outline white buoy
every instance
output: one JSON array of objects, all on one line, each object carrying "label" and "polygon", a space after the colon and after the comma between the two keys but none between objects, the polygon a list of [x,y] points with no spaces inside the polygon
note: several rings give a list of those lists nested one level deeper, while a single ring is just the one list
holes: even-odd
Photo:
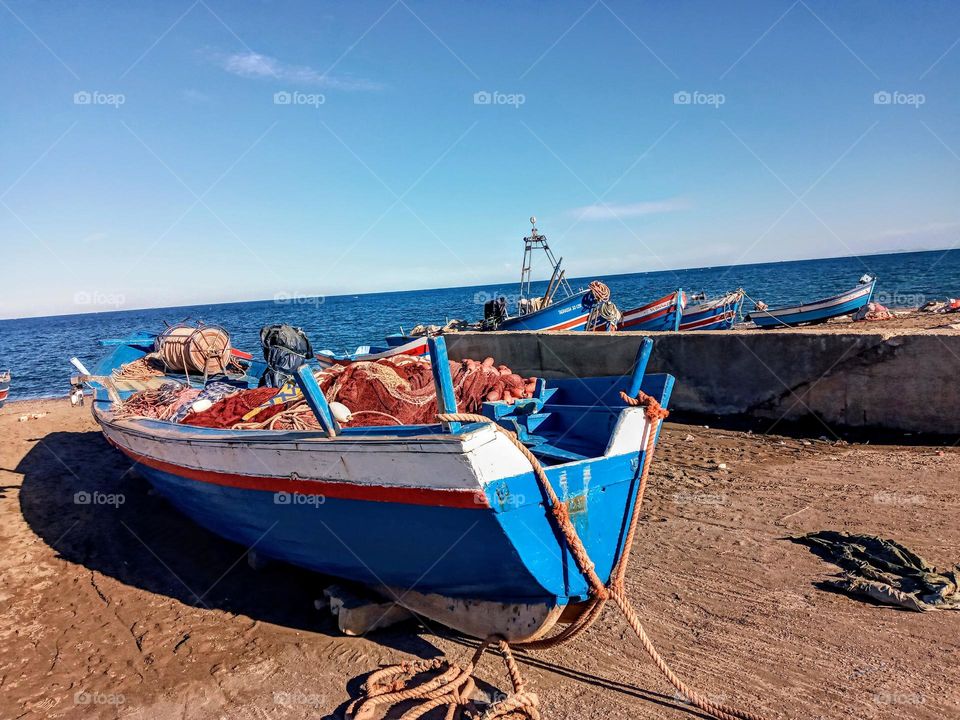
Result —
[{"label": "white buoy", "polygon": [[207,398],[203,398],[195,402],[191,405],[191,411],[195,413],[200,413],[205,411],[211,408],[213,404],[211,400]]},{"label": "white buoy", "polygon": [[329,405],[331,413],[336,421],[339,423],[348,423],[352,418],[352,414],[349,408],[338,402],[331,402]]}]

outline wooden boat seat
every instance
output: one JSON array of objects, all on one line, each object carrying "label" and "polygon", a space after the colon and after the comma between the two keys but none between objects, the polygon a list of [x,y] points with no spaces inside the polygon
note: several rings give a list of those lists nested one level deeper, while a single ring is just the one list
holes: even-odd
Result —
[{"label": "wooden boat seat", "polygon": [[531,451],[538,459],[550,461],[569,462],[587,459],[588,455],[583,455],[557,447],[549,443],[545,442],[528,447]]}]

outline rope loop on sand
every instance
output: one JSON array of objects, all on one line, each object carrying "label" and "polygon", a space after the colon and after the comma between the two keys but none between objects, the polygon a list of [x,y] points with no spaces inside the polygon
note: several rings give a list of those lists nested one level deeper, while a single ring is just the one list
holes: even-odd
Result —
[{"label": "rope loop on sand", "polygon": [[[591,626],[599,616],[607,600],[612,598],[620,609],[652,661],[672,686],[693,705],[717,720],[766,720],[762,715],[707,700],[681,680],[655,648],[625,592],[624,578],[660,425],[669,414],[656,399],[640,391],[635,398],[621,392],[620,397],[629,407],[643,407],[649,423],[643,463],[630,522],[622,552],[612,573],[609,585],[605,585],[596,574],[594,566],[570,519],[566,505],[560,501],[539,461],[515,434],[482,415],[463,413],[444,413],[437,416],[439,422],[488,423],[508,438],[529,462],[540,487],[549,502],[550,515],[563,536],[580,572],[589,584],[591,596],[587,606],[577,619],[556,635],[540,640],[514,644],[519,648],[531,650],[552,647],[568,642]],[[364,685],[365,695],[351,703],[346,715],[355,720],[371,720],[376,707],[388,704],[392,706],[413,699],[421,701],[401,715],[401,720],[413,720],[442,705],[447,705],[446,720],[472,716],[470,696],[475,687],[472,675],[483,653],[494,643],[498,645],[513,687],[512,695],[488,706],[479,719],[510,718],[540,720],[539,701],[535,694],[527,690],[510,646],[503,638],[489,637],[481,644],[470,663],[461,667],[441,659],[395,665],[373,673]],[[412,675],[447,668],[432,679],[414,684]],[[396,679],[403,675],[411,676],[407,681]]]}]

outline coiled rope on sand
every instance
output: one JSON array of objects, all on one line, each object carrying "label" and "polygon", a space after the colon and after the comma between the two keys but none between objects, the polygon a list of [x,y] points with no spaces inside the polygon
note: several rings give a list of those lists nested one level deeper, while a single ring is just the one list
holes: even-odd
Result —
[{"label": "coiled rope on sand", "polygon": [[[638,637],[644,649],[667,680],[693,705],[716,720],[765,720],[761,715],[710,701],[692,689],[677,676],[653,645],[624,590],[624,579],[660,425],[669,413],[655,399],[641,391],[635,399],[621,392],[621,399],[631,407],[643,407],[649,423],[645,455],[629,527],[621,555],[607,585],[601,581],[587,552],[570,519],[567,507],[559,499],[537,458],[514,434],[482,415],[459,413],[438,414],[439,422],[491,423],[496,430],[505,435],[530,463],[537,481],[550,503],[550,514],[565,540],[578,568],[590,587],[590,604],[580,617],[557,635],[537,641],[515,643],[514,647],[525,649],[543,649],[568,642],[586,630],[595,622],[608,599],[613,599]],[[495,643],[500,651],[513,687],[513,694],[488,706],[479,717],[483,720],[505,718],[541,720],[537,694],[527,690],[509,643],[501,637],[493,636],[483,641],[470,662],[462,666],[440,659],[402,663],[375,671],[363,685],[362,694],[347,707],[347,717],[357,720],[371,720],[379,707],[388,710],[401,703],[413,700],[419,701],[401,716],[401,720],[414,720],[439,707],[446,706],[446,720],[467,716],[474,717],[470,696],[475,686],[473,673],[483,654]],[[419,677],[433,672],[433,677]]]}]

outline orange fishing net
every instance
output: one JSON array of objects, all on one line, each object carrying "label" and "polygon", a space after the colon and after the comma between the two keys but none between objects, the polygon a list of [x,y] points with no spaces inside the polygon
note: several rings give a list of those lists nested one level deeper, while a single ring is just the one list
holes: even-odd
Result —
[{"label": "orange fishing net", "polygon": [[[406,356],[396,356],[372,362],[358,362],[325,370],[318,379],[328,401],[342,403],[350,410],[354,418],[348,425],[430,424],[438,412],[436,395],[430,363],[423,359]],[[485,400],[504,400],[508,402],[532,396],[535,388],[535,378],[524,379],[504,365],[497,366],[491,357],[481,362],[470,360],[450,363],[450,372],[453,382],[458,412],[478,413]]]},{"label": "orange fishing net", "polygon": [[[345,427],[366,426],[432,424],[438,411],[436,393],[430,363],[425,359],[401,355],[373,361],[364,361],[332,366],[317,374],[317,380],[328,402],[340,402],[351,411],[352,417]],[[202,427],[249,429],[296,429],[319,428],[319,424],[302,398],[287,403],[264,408],[250,423],[241,419],[250,410],[264,403],[277,393],[276,388],[259,388],[242,391],[215,404],[205,412],[189,414],[182,423]],[[497,365],[492,357],[481,362],[472,360],[449,363],[454,387],[458,412],[478,413],[484,401],[502,400],[511,403],[519,399],[532,397],[536,384],[535,378],[523,378],[504,365]]]}]

